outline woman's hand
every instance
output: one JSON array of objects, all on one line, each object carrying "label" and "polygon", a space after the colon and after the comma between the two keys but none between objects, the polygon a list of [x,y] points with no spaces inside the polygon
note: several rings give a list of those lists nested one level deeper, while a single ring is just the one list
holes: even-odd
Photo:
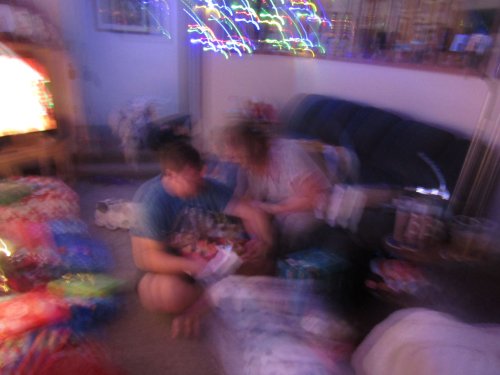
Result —
[{"label": "woman's hand", "polygon": [[273,242],[273,234],[270,223],[269,216],[266,212],[253,205],[252,202],[242,201],[231,202],[228,214],[238,217],[242,219],[245,230],[253,239],[245,245],[247,255],[241,257],[244,258],[250,259],[259,254],[267,253],[267,250],[270,249]]},{"label": "woman's hand", "polygon": [[244,246],[244,251],[241,256],[244,262],[260,261],[267,258],[272,246],[271,244],[259,239],[255,238],[248,241]]}]

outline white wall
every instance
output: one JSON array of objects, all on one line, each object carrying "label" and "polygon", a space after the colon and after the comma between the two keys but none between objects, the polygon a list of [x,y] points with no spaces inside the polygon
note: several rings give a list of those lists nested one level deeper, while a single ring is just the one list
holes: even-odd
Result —
[{"label": "white wall", "polygon": [[96,30],[95,1],[67,0],[59,0],[59,9],[63,34],[76,65],[77,77],[82,93],[86,122],[90,125],[106,125],[110,111],[125,104],[130,99],[143,96],[159,98],[163,101],[161,110],[165,115],[179,112],[185,104],[179,92],[186,78],[179,73],[180,56],[178,51],[186,45],[179,42],[177,26],[177,1],[172,1],[170,28],[172,40],[160,35],[119,33]]},{"label": "white wall", "polygon": [[477,77],[437,73],[433,72],[345,62],[333,62],[325,60],[315,61],[302,59],[296,61],[297,81],[296,87],[302,92],[313,92],[341,97],[400,112],[418,119],[453,128],[464,133],[471,134],[475,126],[488,91],[485,83]]},{"label": "white wall", "polygon": [[428,121],[469,135],[473,133],[488,91],[487,85],[480,79],[476,77],[388,67],[364,64],[283,56],[257,55],[226,59],[216,54],[205,53],[203,57],[203,124],[205,137],[210,141],[217,129],[226,122],[226,116],[237,99],[254,98],[266,100],[280,105],[298,93],[317,93],[331,95],[366,103],[399,112],[424,121]]},{"label": "white wall", "polygon": [[242,101],[254,98],[265,100],[281,105],[292,96],[295,90],[295,70],[291,61],[273,56],[247,56],[243,58],[234,58],[227,60],[220,56],[205,52],[202,57],[202,116],[201,123],[203,135],[203,143],[209,148],[213,147],[212,141],[217,137],[217,131],[226,124],[230,115]]}]

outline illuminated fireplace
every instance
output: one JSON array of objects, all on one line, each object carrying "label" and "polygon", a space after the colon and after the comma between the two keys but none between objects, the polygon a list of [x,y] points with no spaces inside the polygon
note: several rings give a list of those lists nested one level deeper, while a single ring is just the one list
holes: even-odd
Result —
[{"label": "illuminated fireplace", "polygon": [[48,75],[42,67],[34,61],[21,58],[8,48],[0,43],[0,137],[44,131],[53,129],[57,127],[53,114],[53,100],[48,86],[50,82]]}]

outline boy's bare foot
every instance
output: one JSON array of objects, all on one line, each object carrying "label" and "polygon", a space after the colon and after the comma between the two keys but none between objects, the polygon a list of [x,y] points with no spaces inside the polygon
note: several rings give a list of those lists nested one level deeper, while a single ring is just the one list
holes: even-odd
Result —
[{"label": "boy's bare foot", "polygon": [[194,338],[200,336],[200,331],[201,321],[203,317],[210,309],[210,305],[205,295],[202,295],[194,305],[193,305],[185,312],[173,319],[171,326],[171,335],[173,339],[182,337],[189,338]]},{"label": "boy's bare foot", "polygon": [[177,317],[172,321],[171,330],[171,335],[173,339],[182,337],[189,338],[194,338],[199,336],[200,332],[200,322],[201,318],[196,314],[185,313]]}]

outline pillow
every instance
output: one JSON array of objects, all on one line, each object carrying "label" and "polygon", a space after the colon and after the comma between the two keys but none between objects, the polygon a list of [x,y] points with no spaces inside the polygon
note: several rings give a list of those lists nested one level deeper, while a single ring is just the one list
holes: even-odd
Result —
[{"label": "pillow", "polygon": [[335,146],[321,142],[322,141],[305,139],[296,141],[308,154],[311,158],[320,168],[328,179],[331,184],[344,183],[355,183],[358,177],[359,163],[357,156],[351,149],[340,146]]}]

